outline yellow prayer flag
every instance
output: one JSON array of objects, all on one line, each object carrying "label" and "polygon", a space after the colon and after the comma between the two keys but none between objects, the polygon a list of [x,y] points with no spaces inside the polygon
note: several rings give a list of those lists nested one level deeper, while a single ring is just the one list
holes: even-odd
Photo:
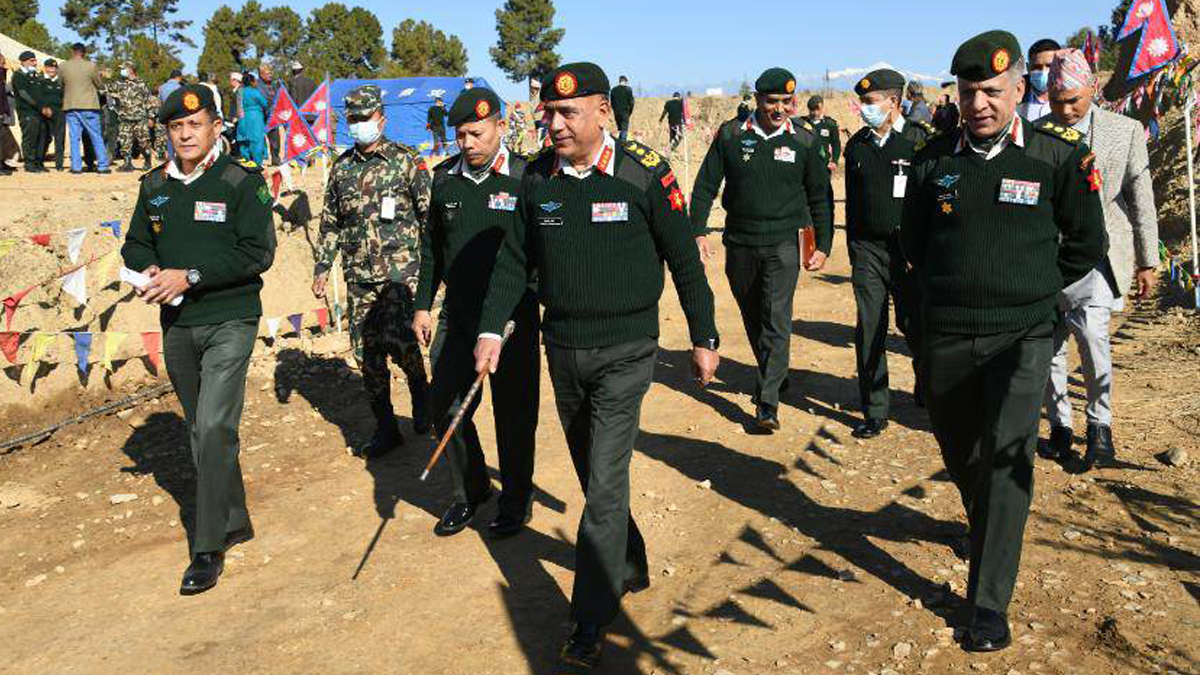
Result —
[{"label": "yellow prayer flag", "polygon": [[8,239],[0,239],[0,258],[2,258],[9,253],[19,240],[15,238],[10,238]]},{"label": "yellow prayer flag", "polygon": [[115,353],[128,334],[123,332],[105,332],[106,339],[102,362],[102,367],[111,372],[113,371],[112,360]]},{"label": "yellow prayer flag", "polygon": [[118,251],[114,251],[101,257],[99,261],[98,273],[101,283],[105,284],[110,280],[109,276],[113,266],[117,261],[120,256]]},{"label": "yellow prayer flag", "polygon": [[32,348],[23,370],[22,380],[27,383],[31,382],[39,364],[56,336],[55,333],[36,332],[33,336],[32,341]]}]

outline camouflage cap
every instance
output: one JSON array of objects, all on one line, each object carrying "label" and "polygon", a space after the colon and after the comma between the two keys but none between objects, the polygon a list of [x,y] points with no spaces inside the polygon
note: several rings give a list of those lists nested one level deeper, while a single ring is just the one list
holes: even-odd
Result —
[{"label": "camouflage cap", "polygon": [[874,70],[866,74],[854,87],[855,93],[860,96],[877,91],[900,90],[905,87],[905,77],[900,73],[892,69],[885,68]]},{"label": "camouflage cap", "polygon": [[456,127],[462,124],[474,122],[486,119],[501,112],[501,103],[494,91],[486,88],[473,88],[462,92],[453,103],[447,115],[447,123],[452,127]]},{"label": "camouflage cap", "polygon": [[950,73],[966,81],[977,82],[989,80],[1007,71],[1021,56],[1021,47],[1016,37],[1008,31],[994,30],[982,33],[964,42],[958,49],[953,57]]},{"label": "camouflage cap", "polygon": [[354,89],[343,98],[347,116],[359,116],[366,117],[383,108],[382,91],[377,85],[364,85]]},{"label": "camouflage cap", "polygon": [[171,93],[161,105],[158,116],[158,123],[166,124],[174,120],[189,116],[206,109],[215,116],[217,112],[214,96],[211,89],[204,85],[188,84],[180,87]]},{"label": "camouflage cap", "polygon": [[778,67],[772,67],[763,72],[755,82],[755,93],[766,95],[789,95],[794,93],[796,89],[796,81],[794,75],[786,69]]}]

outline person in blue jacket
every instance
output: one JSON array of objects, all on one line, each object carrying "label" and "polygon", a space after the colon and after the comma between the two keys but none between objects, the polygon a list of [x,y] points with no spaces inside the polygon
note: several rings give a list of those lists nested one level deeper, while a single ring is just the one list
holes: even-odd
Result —
[{"label": "person in blue jacket", "polygon": [[237,123],[236,138],[238,150],[241,157],[252,161],[261,166],[265,164],[267,150],[265,125],[269,103],[261,91],[254,86],[255,80],[254,75],[247,73],[243,75],[243,85],[238,91],[242,116]]}]

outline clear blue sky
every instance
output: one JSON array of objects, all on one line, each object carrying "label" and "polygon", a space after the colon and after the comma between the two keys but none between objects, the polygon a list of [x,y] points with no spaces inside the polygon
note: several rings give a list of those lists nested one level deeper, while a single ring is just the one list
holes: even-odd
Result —
[{"label": "clear blue sky", "polygon": [[[617,74],[627,74],[635,87],[686,86],[691,88],[754,77],[766,67],[782,64],[798,74],[867,66],[882,59],[902,69],[935,75],[946,71],[954,50],[962,40],[987,29],[1002,28],[1014,32],[1025,47],[1038,37],[1062,38],[1082,26],[1106,24],[1116,0],[1008,0],[1002,3],[974,3],[961,0],[922,0],[904,3],[885,0],[757,3],[704,0],[677,2],[558,0],[555,24],[567,30],[558,50],[565,61],[590,60],[598,62],[615,82]],[[487,51],[496,41],[494,10],[504,4],[499,0],[463,0],[459,2],[387,3],[355,3],[371,9],[383,24],[385,45],[390,46],[391,28],[406,18],[429,21],[441,30],[459,36],[469,52],[469,74],[484,77],[506,98],[517,98],[522,88],[509,82],[492,63]],[[178,17],[194,21],[189,34],[202,47],[202,26],[218,3],[183,0]],[[61,25],[61,0],[42,0],[39,17],[57,38],[73,40],[76,36]],[[294,0],[286,3],[303,16],[324,1]],[[194,71],[200,47],[182,51],[187,70]],[[266,6],[285,3],[260,0]],[[236,9],[242,1],[226,3]]]}]

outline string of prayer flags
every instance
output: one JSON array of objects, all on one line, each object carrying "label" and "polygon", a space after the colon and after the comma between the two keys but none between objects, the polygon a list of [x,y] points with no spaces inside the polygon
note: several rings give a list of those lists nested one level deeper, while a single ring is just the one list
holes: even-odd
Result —
[{"label": "string of prayer flags", "polygon": [[32,349],[31,355],[27,360],[22,375],[22,380],[26,382],[30,382],[35,374],[39,363],[56,337],[55,333],[36,332],[33,336]]},{"label": "string of prayer flags", "polygon": [[120,239],[122,234],[121,221],[117,220],[112,221],[107,221],[100,223],[100,227],[111,229],[112,233],[115,238]]},{"label": "string of prayer flags", "polygon": [[161,367],[161,360],[160,356],[162,335],[160,331],[146,331],[141,333],[143,344],[149,360],[157,372]]},{"label": "string of prayer flags", "polygon": [[11,322],[17,308],[24,297],[37,286],[31,286],[13,295],[6,298],[2,301],[5,313],[6,329],[11,329]]},{"label": "string of prayer flags", "polygon": [[91,350],[93,335],[89,332],[78,332],[73,334],[74,344],[74,350],[76,355],[78,368],[85,376],[88,371],[88,358]]},{"label": "string of prayer flags", "polygon": [[102,362],[102,367],[110,372],[113,372],[112,360],[120,345],[127,336],[127,333],[119,332],[107,332]]},{"label": "string of prayer flags", "polygon": [[18,350],[20,345],[21,334],[17,332],[5,331],[0,334],[0,350],[10,363],[15,364]]}]

